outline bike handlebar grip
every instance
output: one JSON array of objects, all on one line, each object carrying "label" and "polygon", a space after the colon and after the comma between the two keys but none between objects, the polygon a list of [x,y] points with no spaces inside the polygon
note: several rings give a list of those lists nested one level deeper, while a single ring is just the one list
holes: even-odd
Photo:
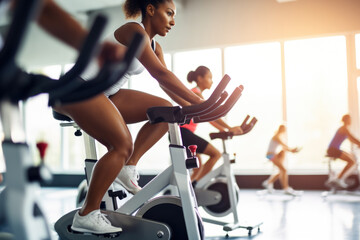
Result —
[{"label": "bike handlebar grip", "polygon": [[192,114],[186,115],[185,120],[185,121],[189,120],[190,122],[190,119],[196,116],[198,117],[202,115],[204,115],[210,113],[216,109],[225,101],[228,96],[228,94],[225,90],[221,95],[217,102],[206,111],[202,112],[201,114],[197,113],[198,114]]},{"label": "bike handlebar grip", "polygon": [[34,16],[37,8],[40,1],[38,0],[18,0],[16,6],[13,18],[11,23],[9,29],[3,48],[0,53],[0,66],[10,61],[14,61],[16,53],[17,53],[21,45],[24,40],[24,36],[33,16]]},{"label": "bike handlebar grip", "polygon": [[148,119],[151,124],[154,124],[162,122],[175,123],[181,123],[185,122],[185,120],[179,118],[181,117],[179,113],[181,112],[181,108],[179,106],[167,107],[163,107],[159,106],[161,107],[152,107],[148,108],[146,112],[147,116]]},{"label": "bike handlebar grip", "polygon": [[243,135],[251,131],[255,125],[257,121],[257,120],[254,116],[248,125],[246,122],[249,117],[248,115],[247,117],[241,125],[242,126],[240,126],[243,131],[243,133],[239,135]]},{"label": "bike handlebar grip", "polygon": [[247,124],[247,122],[250,117],[251,116],[247,115],[240,126],[241,128],[246,126]]},{"label": "bike handlebar grip", "polygon": [[[76,89],[65,96],[60,96],[56,102],[63,103],[71,103],[85,100],[90,98],[96,95],[101,93],[116,83],[121,80],[124,75],[128,70],[135,57],[139,54],[142,49],[144,41],[144,36],[139,33],[135,33],[131,42],[131,43],[126,52],[124,58],[121,62],[107,63],[103,66],[98,75],[93,80],[87,81],[83,81],[81,85]],[[49,105],[53,105],[56,99],[52,99],[49,101]]]},{"label": "bike handlebar grip", "polygon": [[231,79],[226,73],[212,94],[205,102],[198,104],[194,105],[186,106],[182,108],[182,111],[184,115],[196,115],[202,113],[210,108],[215,104],[228,84]]},{"label": "bike handlebar grip", "polygon": [[218,119],[226,115],[231,109],[240,97],[243,90],[243,86],[240,86],[236,88],[235,89],[231,95],[226,102],[226,103],[220,106],[216,109],[208,114],[200,116],[201,117],[194,117],[193,120],[196,123],[213,121]]},{"label": "bike handlebar grip", "polygon": [[223,131],[223,132],[210,133],[209,135],[211,140],[216,139],[221,139],[225,140],[226,139],[230,139],[234,136],[241,135],[243,135],[251,131],[257,121],[257,120],[254,116],[251,120],[250,123],[247,123],[247,122],[250,117],[248,114],[240,126],[243,131],[241,134],[236,134],[236,135],[232,132],[227,132]]},{"label": "bike handlebar grip", "polygon": [[98,15],[95,19],[93,24],[81,48],[77,59],[73,67],[66,73],[57,81],[50,84],[52,89],[49,93],[53,99],[57,99],[80,86],[83,82],[73,80],[77,77],[85,70],[91,60],[95,55],[98,49],[98,43],[107,23],[107,17],[102,15]]},{"label": "bike handlebar grip", "polygon": [[234,133],[232,132],[219,132],[215,133],[210,133],[209,135],[211,140],[219,138],[220,139],[231,139],[234,135]]},{"label": "bike handlebar grip", "polygon": [[19,69],[15,64],[15,59],[18,52],[25,38],[24,37],[32,18],[35,14],[37,8],[40,1],[38,0],[18,0],[16,6],[14,13],[3,47],[0,52],[0,98],[4,98],[4,95],[8,95],[9,85],[16,85],[13,78],[17,76]]}]

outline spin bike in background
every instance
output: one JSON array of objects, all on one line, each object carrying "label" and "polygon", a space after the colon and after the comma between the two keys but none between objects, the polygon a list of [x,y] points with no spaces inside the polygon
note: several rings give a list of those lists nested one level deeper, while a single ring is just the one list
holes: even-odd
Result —
[{"label": "spin bike in background", "polygon": [[[234,221],[230,223],[208,218],[203,218],[203,221],[222,226],[224,231],[228,232],[240,228],[244,228],[248,230],[248,236],[252,236],[252,229],[257,228],[259,233],[261,222],[252,225],[240,224],[237,206],[239,199],[240,190],[237,184],[231,165],[235,163],[235,159],[230,159],[230,155],[227,151],[227,140],[231,140],[235,136],[246,134],[252,130],[257,121],[257,120],[254,116],[248,124],[249,116],[248,114],[240,126],[244,133],[235,135],[231,132],[224,132],[210,133],[210,139],[222,139],[223,151],[222,155],[223,163],[218,168],[214,169],[198,181],[194,189],[198,203],[207,213],[214,217],[222,217],[232,213]],[[188,149],[192,149],[190,145]],[[228,238],[228,233],[226,235]]]},{"label": "spin bike in background", "polygon": [[[171,141],[170,148],[170,153],[172,164],[148,183],[135,195],[118,209],[114,209],[115,204],[105,204],[106,208],[103,211],[114,226],[120,226],[125,230],[119,234],[101,235],[87,234],[75,232],[71,230],[71,226],[73,217],[77,210],[72,211],[60,218],[55,225],[55,229],[58,233],[61,239],[74,239],[78,240],[105,239],[110,238],[126,240],[141,239],[148,239],[197,240],[204,239],[204,235],[202,221],[197,209],[197,203],[193,191],[188,170],[198,166],[198,162],[197,158],[186,158],[186,153],[185,149],[182,145],[179,124],[191,119],[198,122],[211,120],[219,118],[227,114],[241,95],[242,88],[236,88],[233,93],[223,105],[228,93],[223,91],[230,80],[230,78],[226,75],[214,91],[210,98],[201,104],[184,107],[155,107],[148,109],[147,114],[150,123],[169,122],[169,133]],[[173,185],[178,189],[179,197],[173,196],[166,196],[154,197],[161,191],[169,185]],[[88,179],[91,178],[92,169],[86,169]],[[108,198],[114,203],[114,198],[105,193],[104,198]],[[86,168],[94,166],[87,165]]]},{"label": "spin bike in background", "polygon": [[359,159],[359,153],[360,149],[353,144],[351,144],[351,152],[355,160],[354,166],[345,173],[345,182],[348,186],[347,188],[343,188],[332,181],[330,181],[336,178],[337,172],[333,169],[332,164],[337,158],[331,157],[326,155],[328,167],[328,179],[324,185],[330,190],[322,192],[322,197],[326,198],[326,197],[334,195],[356,196],[360,196],[360,182]]},{"label": "spin bike in background", "polygon": [[[126,61],[122,64],[105,64],[103,69],[97,77],[88,82],[76,81],[76,77],[80,75],[95,54],[96,49],[107,20],[105,17],[98,16],[86,39],[73,68],[56,81],[43,75],[31,74],[24,71],[17,65],[15,60],[22,44],[29,24],[34,17],[40,0],[18,0],[10,27],[3,47],[0,52],[0,115],[5,137],[2,146],[7,169],[6,176],[5,188],[0,195],[0,239],[6,238],[24,240],[52,239],[51,231],[37,195],[41,181],[50,181],[52,176],[50,172],[43,163],[38,166],[34,166],[29,147],[26,142],[25,133],[21,119],[21,111],[18,103],[41,93],[49,93],[49,105],[57,104],[69,94],[76,93],[76,100],[81,101],[96,95],[114,84],[118,78],[126,72],[131,61]],[[128,60],[132,60],[135,56],[128,55]]]}]

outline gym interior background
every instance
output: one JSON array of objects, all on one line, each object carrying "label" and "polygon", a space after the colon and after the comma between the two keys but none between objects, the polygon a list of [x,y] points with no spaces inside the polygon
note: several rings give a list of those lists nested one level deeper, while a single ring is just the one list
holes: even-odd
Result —
[{"label": "gym interior background", "polygon": [[[240,188],[260,188],[262,181],[275,170],[265,157],[269,141],[279,124],[286,123],[288,130],[288,142],[290,146],[299,146],[303,148],[301,152],[287,157],[291,185],[296,189],[325,189],[324,183],[327,178],[327,164],[324,155],[331,138],[341,123],[341,116],[349,112],[353,118],[352,131],[360,138],[360,114],[359,110],[360,90],[360,0],[354,0],[201,0],[176,0],[177,9],[176,24],[165,39],[156,37],[166,54],[167,66],[188,86],[186,74],[200,65],[208,66],[213,73],[214,87],[225,73],[230,75],[232,79],[230,88],[242,84],[245,88],[239,101],[225,118],[230,125],[240,125],[243,119],[248,115],[256,117],[259,121],[250,133],[233,139],[232,148],[236,153],[236,163],[233,167]],[[74,128],[60,128],[59,123],[52,118],[51,110],[47,106],[47,95],[23,103],[23,111],[29,143],[33,147],[38,140],[44,140],[50,143],[46,158],[46,162],[54,174],[53,186],[76,187],[83,178],[84,150],[82,139],[74,136]],[[55,78],[69,69],[75,60],[76,52],[42,32],[37,26],[33,25],[27,42],[18,61],[30,71],[41,72]],[[105,1],[91,0],[56,1],[87,27],[96,14],[105,13],[110,19],[104,38],[126,21],[122,9],[123,0],[109,0]],[[142,185],[152,177],[166,168],[169,161],[168,140],[166,136],[143,157],[138,166]],[[145,72],[128,83],[127,87],[145,91],[169,99],[149,74]],[[217,130],[207,123],[199,125],[198,134],[203,137],[209,139],[209,132]],[[130,125],[131,134],[136,134],[141,124]],[[34,159],[40,160],[35,146],[33,152]],[[216,140],[212,144],[221,149],[221,142]],[[0,164],[0,172],[5,171],[2,158]],[[336,162],[338,170],[343,167],[342,162]],[[98,146],[100,153],[105,151]],[[210,95],[211,90],[204,94]],[[351,149],[349,143],[346,148]]]}]

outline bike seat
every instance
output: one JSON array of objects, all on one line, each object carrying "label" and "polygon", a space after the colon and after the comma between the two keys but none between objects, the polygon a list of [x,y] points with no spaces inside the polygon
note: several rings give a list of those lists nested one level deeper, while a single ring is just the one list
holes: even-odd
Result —
[{"label": "bike seat", "polygon": [[63,114],[59,113],[54,110],[52,111],[53,117],[57,120],[62,121],[66,121],[71,122],[74,121],[69,117]]}]

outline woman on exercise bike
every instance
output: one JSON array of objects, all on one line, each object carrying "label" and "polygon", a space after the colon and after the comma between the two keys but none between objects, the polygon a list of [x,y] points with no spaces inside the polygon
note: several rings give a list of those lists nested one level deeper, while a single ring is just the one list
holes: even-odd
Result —
[{"label": "woman on exercise bike", "polygon": [[87,133],[105,146],[108,151],[95,165],[84,204],[74,217],[72,229],[76,231],[102,234],[112,232],[118,232],[122,228],[114,227],[99,210],[102,198],[109,187],[114,181],[119,182],[130,192],[135,193],[141,189],[137,182],[137,173],[135,166],[142,155],[158,141],[168,130],[168,123],[151,124],[147,122],[139,132],[134,144],[127,125],[147,120],[146,110],[154,106],[173,106],[167,100],[145,93],[129,89],[121,89],[122,85],[131,75],[140,73],[145,68],[158,81],[160,85],[174,100],[183,99],[189,104],[197,104],[203,102],[201,98],[188,89],[175,75],[166,68],[161,47],[154,39],[155,35],[165,36],[175,24],[174,18],[176,11],[175,3],[171,0],[154,0],[142,1],[128,0],[123,4],[126,17],[136,17],[141,14],[142,18],[141,23],[129,22],[118,28],[113,34],[118,44],[126,46],[130,45],[134,33],[141,33],[145,38],[144,46],[137,60],[135,59],[130,72],[116,85],[110,88],[106,92],[86,101],[56,107],[55,110],[70,117]]},{"label": "woman on exercise bike", "polygon": [[[210,172],[215,164],[221,156],[221,152],[214,147],[214,146],[204,139],[195,134],[195,131],[198,125],[192,121],[188,124],[181,125],[181,133],[183,144],[187,150],[189,156],[191,156],[191,152],[187,148],[190,145],[197,145],[196,153],[200,163],[199,168],[194,168],[191,177],[192,182],[193,180],[193,185],[208,173]],[[209,68],[204,66],[200,66],[194,71],[190,71],[187,76],[188,83],[196,82],[196,86],[191,90],[200,97],[203,98],[202,94],[204,90],[211,88],[213,82],[212,79],[212,74]],[[243,130],[239,127],[230,127],[222,118],[217,120],[209,123],[211,124],[220,131],[231,131],[236,133],[234,134],[241,134]],[[199,154],[203,154],[208,156],[208,159],[205,164],[202,164],[201,158]]]},{"label": "woman on exercise bike", "polygon": [[262,183],[263,187],[267,189],[270,193],[274,190],[273,185],[276,180],[279,179],[283,189],[286,194],[294,195],[295,191],[289,186],[288,181],[288,175],[286,167],[284,166],[285,154],[287,152],[296,153],[300,151],[300,149],[296,147],[291,149],[286,143],[284,139],[284,135],[286,131],[285,125],[280,125],[278,129],[270,141],[266,156],[279,170],[279,172],[270,176],[269,178]]},{"label": "woman on exercise bike", "polygon": [[349,128],[351,124],[351,117],[348,113],[342,117],[343,125],[337,130],[328,147],[327,151],[327,155],[332,158],[336,159],[338,158],[346,162],[346,165],[337,177],[333,179],[328,179],[326,183],[329,184],[334,183],[342,188],[346,188],[349,186],[345,183],[345,179],[347,175],[347,171],[351,171],[353,166],[355,166],[355,161],[356,161],[352,155],[340,149],[341,144],[347,139],[349,139],[351,143],[355,144],[360,147],[360,141],[353,136],[350,132]]}]

